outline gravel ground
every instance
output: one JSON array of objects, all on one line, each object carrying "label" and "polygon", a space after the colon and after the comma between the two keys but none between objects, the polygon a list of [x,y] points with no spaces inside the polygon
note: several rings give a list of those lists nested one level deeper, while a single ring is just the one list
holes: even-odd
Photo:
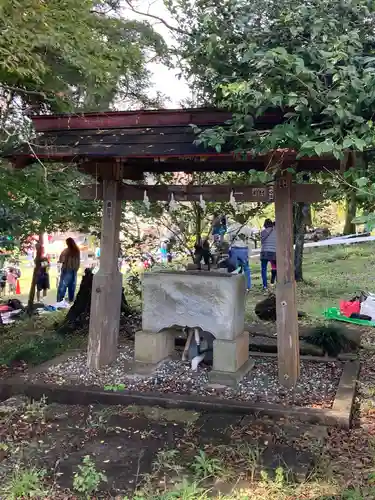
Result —
[{"label": "gravel ground", "polygon": [[184,363],[179,360],[170,360],[161,365],[152,376],[140,377],[129,374],[129,367],[133,357],[133,346],[127,346],[122,348],[118,358],[112,365],[99,371],[90,371],[86,365],[86,354],[83,353],[72,357],[60,364],[49,367],[46,372],[30,374],[25,373],[22,377],[33,382],[41,381],[59,384],[79,384],[103,387],[109,385],[124,384],[126,389],[130,391],[172,393],[206,396],[210,395],[227,399],[235,399],[240,401],[263,402],[300,406],[319,407],[327,408],[331,407],[342,371],[342,364],[338,362],[322,363],[310,361],[302,361],[300,378],[295,390],[287,390],[278,383],[277,360],[269,358],[256,358],[254,367],[240,383],[237,389],[210,387],[208,383],[208,372],[210,368],[202,367],[196,372],[191,371],[188,363]]}]

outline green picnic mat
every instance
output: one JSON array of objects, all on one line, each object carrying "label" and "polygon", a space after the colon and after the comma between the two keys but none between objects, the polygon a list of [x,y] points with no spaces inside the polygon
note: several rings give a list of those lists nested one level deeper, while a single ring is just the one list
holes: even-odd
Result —
[{"label": "green picnic mat", "polygon": [[324,311],[324,316],[328,319],[334,320],[341,321],[358,325],[375,327],[375,321],[371,321],[363,320],[359,319],[349,318],[341,314],[340,310],[338,308],[332,307],[333,308],[329,308]]}]

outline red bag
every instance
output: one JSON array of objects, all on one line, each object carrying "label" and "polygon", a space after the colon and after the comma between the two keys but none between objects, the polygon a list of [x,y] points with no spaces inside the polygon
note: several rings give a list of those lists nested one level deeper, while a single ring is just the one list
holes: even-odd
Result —
[{"label": "red bag", "polygon": [[341,314],[347,317],[349,317],[354,313],[359,314],[360,312],[360,301],[340,301],[340,310]]}]

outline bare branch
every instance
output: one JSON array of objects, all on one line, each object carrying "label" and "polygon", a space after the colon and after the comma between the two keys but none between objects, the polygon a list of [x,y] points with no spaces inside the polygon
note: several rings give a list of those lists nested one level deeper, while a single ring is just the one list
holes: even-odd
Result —
[{"label": "bare branch", "polygon": [[21,94],[34,95],[43,98],[44,100],[48,100],[52,101],[53,99],[52,98],[48,98],[47,95],[43,92],[31,90],[27,90],[22,88],[16,87],[0,84],[0,88],[16,93]]},{"label": "bare branch", "polygon": [[178,239],[184,248],[188,250],[192,258],[194,259],[194,254],[192,250],[188,247],[187,242],[182,239],[179,234],[174,231],[171,227],[162,220],[160,220],[161,224],[167,229],[171,232],[172,232],[174,236]]},{"label": "bare branch", "polygon": [[189,33],[177,27],[175,27],[171,25],[166,21],[162,18],[158,16],[146,12],[142,12],[133,7],[131,0],[125,0],[130,9],[136,14],[151,18],[158,21],[168,28],[170,30],[181,34],[188,35],[189,35]]}]

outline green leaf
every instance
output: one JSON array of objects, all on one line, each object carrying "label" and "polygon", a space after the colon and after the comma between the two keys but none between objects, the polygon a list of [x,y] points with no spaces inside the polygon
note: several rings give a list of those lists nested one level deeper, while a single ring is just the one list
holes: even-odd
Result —
[{"label": "green leaf", "polygon": [[248,51],[245,52],[242,57],[241,60],[242,63],[246,63],[250,61],[253,57],[253,51],[248,50]]},{"label": "green leaf", "polygon": [[316,142],[312,141],[307,141],[302,144],[301,149],[311,149],[315,150]]},{"label": "green leaf", "polygon": [[362,224],[371,223],[375,222],[375,213],[371,213],[373,214],[364,215],[355,217],[351,222],[354,224]]},{"label": "green leaf", "polygon": [[366,146],[366,142],[364,140],[357,137],[355,138],[353,138],[353,144],[359,151],[363,151],[365,146]]},{"label": "green leaf", "polygon": [[334,149],[333,149],[332,153],[334,157],[338,160],[341,160],[343,158],[343,154],[342,151],[336,148]]},{"label": "green leaf", "polygon": [[325,140],[327,141],[317,144],[314,149],[317,155],[319,156],[326,153],[331,153],[334,147],[333,142],[329,140]]},{"label": "green leaf", "polygon": [[355,182],[359,187],[363,187],[367,185],[369,181],[370,180],[366,177],[362,177],[357,179],[356,178]]}]

